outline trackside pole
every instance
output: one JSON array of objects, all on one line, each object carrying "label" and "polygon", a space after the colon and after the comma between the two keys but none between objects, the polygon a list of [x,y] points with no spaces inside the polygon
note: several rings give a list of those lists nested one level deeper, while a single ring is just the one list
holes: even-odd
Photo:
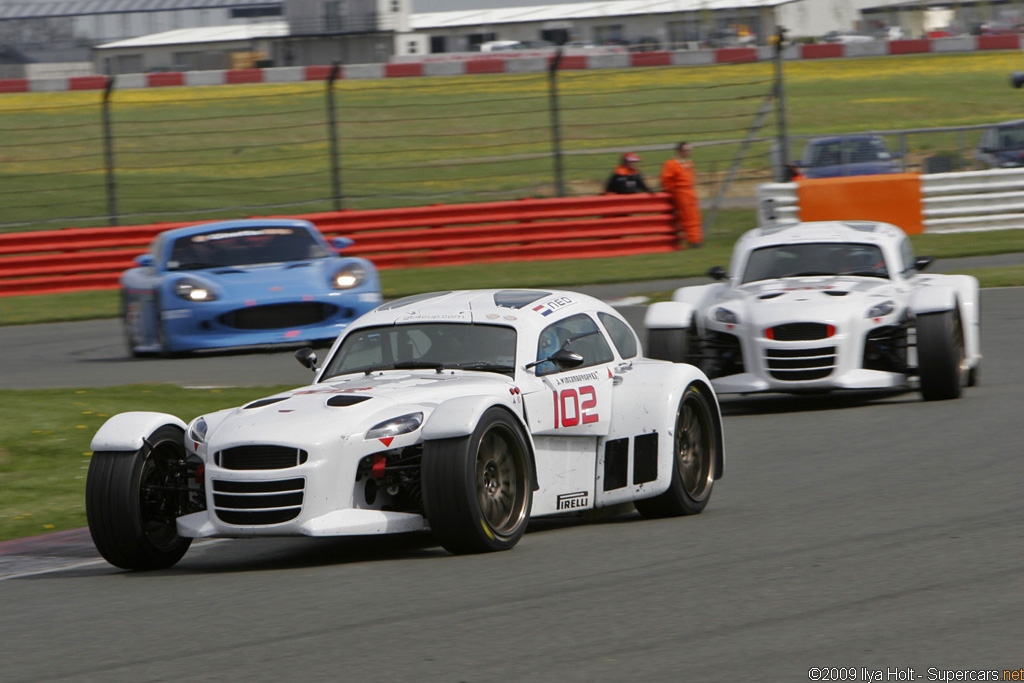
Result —
[{"label": "trackside pole", "polygon": [[549,89],[551,120],[552,142],[556,196],[564,198],[565,194],[562,160],[557,81],[557,72],[562,56],[562,50],[559,49],[549,64]]},{"label": "trackside pole", "polygon": [[330,155],[332,194],[334,210],[338,211],[342,210],[341,180],[339,158],[334,95],[333,86],[340,72],[340,67],[338,63],[334,63],[327,81],[326,98]]},{"label": "trackside pole", "polygon": [[115,80],[115,76],[108,76],[105,88],[101,108],[105,168],[106,174],[107,210],[110,224],[114,226],[118,226],[118,216],[116,196],[116,182],[114,170],[113,137],[110,116],[110,100]]}]

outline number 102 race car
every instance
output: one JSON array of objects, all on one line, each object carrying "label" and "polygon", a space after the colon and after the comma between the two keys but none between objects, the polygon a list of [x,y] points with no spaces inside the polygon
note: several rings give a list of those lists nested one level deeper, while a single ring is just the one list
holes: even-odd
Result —
[{"label": "number 102 race car", "polygon": [[721,414],[710,380],[694,366],[644,358],[636,333],[614,308],[591,297],[570,292],[523,289],[444,292],[419,295],[384,304],[357,319],[338,337],[321,365],[311,348],[295,352],[300,362],[316,372],[312,384],[193,419],[189,424],[170,414],[132,411],[112,416],[94,435],[87,484],[87,516],[92,537],[102,556],[115,566],[133,570],[164,569],[180,561],[194,537],[333,536],[428,531],[453,554],[508,550],[519,542],[531,516],[561,515],[630,502],[646,517],[699,514],[726,464]]}]

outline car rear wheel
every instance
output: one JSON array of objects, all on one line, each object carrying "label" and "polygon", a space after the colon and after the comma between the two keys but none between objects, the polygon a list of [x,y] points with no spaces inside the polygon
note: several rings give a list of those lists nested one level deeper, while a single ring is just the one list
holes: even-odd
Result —
[{"label": "car rear wheel", "polygon": [[720,427],[715,419],[711,405],[703,390],[695,385],[689,385],[681,400],[677,412],[673,434],[673,454],[670,487],[663,493],[655,497],[634,501],[635,508],[644,516],[653,518],[686,515],[699,513],[706,507],[711,495],[720,440],[717,431]]},{"label": "car rear wheel", "polygon": [[472,435],[461,438],[427,441],[424,446],[421,477],[425,513],[434,537],[451,553],[475,553],[511,549],[520,540],[528,524],[532,502],[532,465],[525,436],[516,419],[502,408],[492,407],[483,414]]},{"label": "car rear wheel", "polygon": [[86,482],[86,511],[90,533],[99,552],[111,565],[130,570],[152,570],[170,568],[182,558],[190,545],[191,539],[178,536],[175,519],[183,512],[182,478],[187,476],[182,429],[172,425],[164,425],[151,434],[139,450],[132,452],[96,452],[92,455]]},{"label": "car rear wheel", "polygon": [[917,346],[921,393],[925,400],[945,400],[958,398],[961,394],[961,387],[967,380],[968,371],[966,367],[963,332],[959,317],[955,310],[938,313],[931,313],[918,316],[916,323]]}]

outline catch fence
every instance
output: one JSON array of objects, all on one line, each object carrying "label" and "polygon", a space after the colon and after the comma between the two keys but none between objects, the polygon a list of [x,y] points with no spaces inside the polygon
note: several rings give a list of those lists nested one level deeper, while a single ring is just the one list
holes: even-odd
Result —
[{"label": "catch fence", "polygon": [[[694,143],[702,197],[717,195],[727,174],[749,197],[751,184],[772,179],[768,138],[745,143],[754,121],[773,95],[775,77],[771,63],[701,67],[668,66],[583,70],[553,59],[547,72],[371,80],[335,79],[328,69],[321,81],[119,91],[116,80],[93,83],[106,88],[65,93],[4,95],[0,103],[0,232],[203,220],[251,215],[375,209],[497,201],[522,198],[598,196],[623,151],[640,152],[642,168],[652,188],[659,188],[658,171],[682,138]],[[741,146],[745,161],[734,170]]]}]

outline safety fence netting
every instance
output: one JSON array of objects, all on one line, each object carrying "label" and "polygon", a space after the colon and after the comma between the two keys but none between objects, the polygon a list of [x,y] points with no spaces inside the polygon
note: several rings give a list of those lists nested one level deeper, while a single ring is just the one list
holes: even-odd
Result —
[{"label": "safety fence netting", "polygon": [[730,194],[754,196],[753,184],[773,180],[771,101],[775,81],[771,61],[733,65],[551,71],[536,73],[130,90],[87,91],[4,95],[0,100],[1,231],[188,221],[257,215],[284,215],[346,209],[371,209],[540,197],[597,195],[625,151],[641,155],[640,169],[652,190],[660,190],[659,169],[680,140],[692,142],[701,198],[716,197],[729,179]]}]

